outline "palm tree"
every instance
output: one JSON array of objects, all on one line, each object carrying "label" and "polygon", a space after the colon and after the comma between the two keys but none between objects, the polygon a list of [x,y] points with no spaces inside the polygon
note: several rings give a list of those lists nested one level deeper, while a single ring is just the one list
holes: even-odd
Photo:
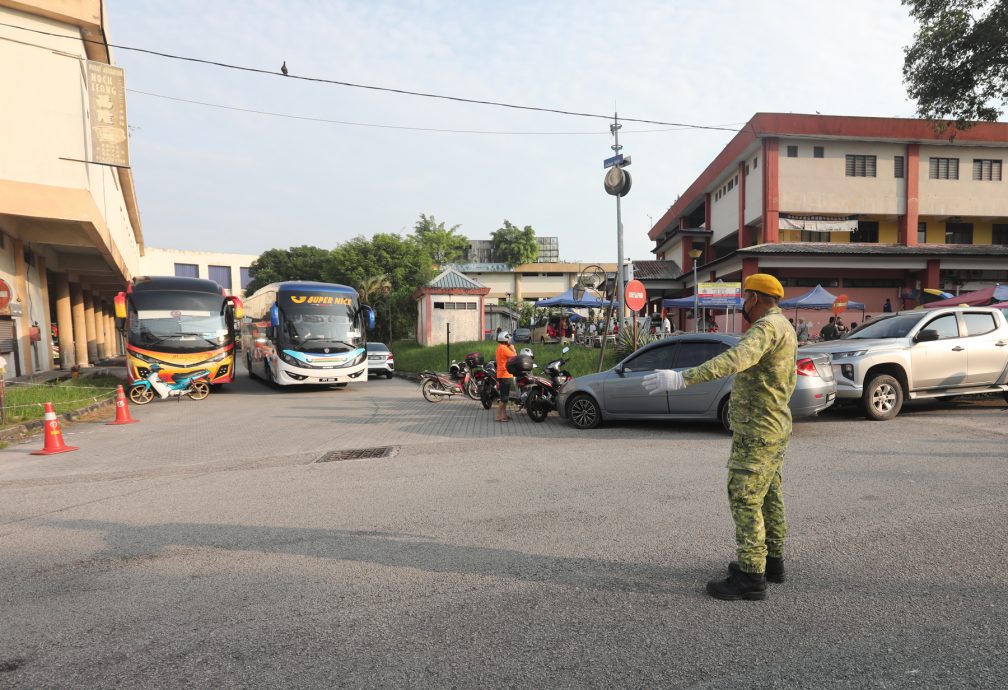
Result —
[{"label": "palm tree", "polygon": [[369,304],[372,298],[376,298],[380,295],[386,295],[392,290],[391,282],[386,274],[380,274],[365,278],[357,288],[363,302]]}]

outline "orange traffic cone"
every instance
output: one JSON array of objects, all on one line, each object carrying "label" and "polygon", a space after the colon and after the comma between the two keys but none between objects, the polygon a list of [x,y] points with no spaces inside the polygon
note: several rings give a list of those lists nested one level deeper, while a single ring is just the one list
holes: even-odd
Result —
[{"label": "orange traffic cone", "polygon": [[33,455],[47,455],[78,450],[80,448],[66,445],[63,438],[60,426],[51,402],[45,402],[44,445],[43,449],[30,453]]},{"label": "orange traffic cone", "polygon": [[116,419],[105,424],[110,425],[114,425],[129,424],[141,421],[131,418],[127,401],[122,385],[119,385],[117,390],[116,399]]}]

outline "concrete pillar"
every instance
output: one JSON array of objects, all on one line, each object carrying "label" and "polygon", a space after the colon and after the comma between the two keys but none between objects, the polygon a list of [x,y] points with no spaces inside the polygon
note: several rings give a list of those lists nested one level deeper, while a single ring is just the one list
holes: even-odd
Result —
[{"label": "concrete pillar", "polygon": [[68,279],[65,273],[54,274],[55,280],[56,308],[56,318],[60,355],[61,369],[68,370],[76,363],[73,334],[71,302]]},{"label": "concrete pillar", "polygon": [[53,369],[53,364],[51,342],[51,328],[52,316],[50,308],[50,297],[45,257],[39,256],[36,260],[38,269],[41,295],[43,306],[44,323],[40,325],[41,331],[41,339],[40,344],[45,364],[39,369],[43,371]]},{"label": "concrete pillar", "polygon": [[96,295],[92,295],[92,300],[95,329],[96,356],[99,360],[104,359],[107,355],[105,328],[106,326],[101,298]]},{"label": "concrete pillar", "polygon": [[77,365],[84,367],[89,365],[87,345],[87,338],[85,322],[85,311],[83,299],[83,292],[79,283],[69,283],[70,300],[72,313],[73,336]]},{"label": "concrete pillar", "polygon": [[97,345],[95,316],[93,298],[92,294],[90,290],[84,289],[83,294],[84,315],[86,336],[86,344],[89,362],[94,363],[97,359]]},{"label": "concrete pillar", "polygon": [[24,258],[24,248],[22,239],[15,239],[13,243],[13,249],[15,269],[15,281],[16,299],[21,305],[22,313],[17,327],[18,331],[18,342],[14,345],[21,350],[22,374],[32,374],[35,370],[30,339],[31,317],[28,303],[27,276],[27,267]]}]

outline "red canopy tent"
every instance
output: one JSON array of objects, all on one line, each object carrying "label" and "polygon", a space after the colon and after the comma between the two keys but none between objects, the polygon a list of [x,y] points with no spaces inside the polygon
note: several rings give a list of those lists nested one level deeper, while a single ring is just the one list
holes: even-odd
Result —
[{"label": "red canopy tent", "polygon": [[1008,300],[1008,285],[1003,285],[995,284],[995,285],[972,292],[942,300],[930,302],[923,306],[928,309],[935,308],[964,305],[973,306],[984,306],[989,305],[994,302],[999,302]]}]

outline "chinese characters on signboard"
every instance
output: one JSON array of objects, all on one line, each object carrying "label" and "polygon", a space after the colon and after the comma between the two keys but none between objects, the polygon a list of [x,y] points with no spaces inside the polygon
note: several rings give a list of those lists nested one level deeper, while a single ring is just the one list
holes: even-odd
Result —
[{"label": "chinese characters on signboard", "polygon": [[92,147],[91,162],[125,167],[129,166],[124,74],[122,69],[99,62],[87,61],[87,69]]}]

